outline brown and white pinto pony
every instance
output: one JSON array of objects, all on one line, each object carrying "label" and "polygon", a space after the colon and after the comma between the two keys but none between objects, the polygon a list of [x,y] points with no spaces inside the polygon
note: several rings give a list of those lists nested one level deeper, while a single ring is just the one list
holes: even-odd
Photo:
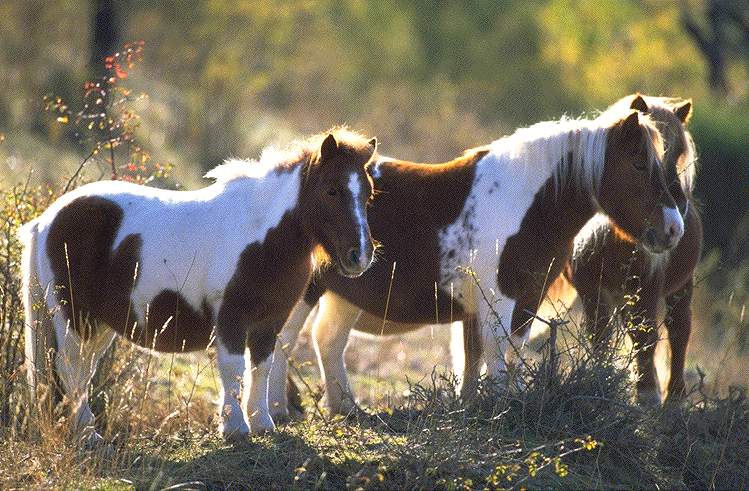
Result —
[{"label": "brown and white pinto pony", "polygon": [[[357,277],[370,265],[374,251],[366,217],[366,205],[373,192],[367,169],[377,144],[343,128],[299,142],[283,151],[266,149],[259,161],[229,161],[206,174],[216,182],[196,191],[169,191],[117,181],[104,181],[85,185],[59,198],[40,216],[22,228],[27,367],[30,385],[38,395],[37,384],[51,384],[54,371],[74,409],[73,420],[80,440],[89,445],[100,440],[88,402],[88,386],[100,357],[117,334],[143,348],[161,352],[187,352],[206,349],[215,340],[218,367],[223,388],[221,405],[222,431],[227,438],[241,438],[249,433],[275,429],[267,406],[268,378],[276,336],[308,284],[320,249],[332,257],[341,273]],[[252,370],[248,420],[242,396],[246,346],[249,350]]]},{"label": "brown and white pinto pony", "polygon": [[[382,257],[359,279],[351,280],[331,272],[322,272],[307,295],[281,333],[278,345],[293,345],[304,318],[322,293],[312,329],[326,384],[328,408],[334,412],[348,412],[353,402],[343,362],[343,354],[351,327],[375,334],[393,334],[428,324],[461,321],[479,326],[489,376],[503,380],[512,351],[510,344],[520,347],[527,337],[529,316],[524,310],[535,311],[547,287],[546,279],[558,276],[572,251],[572,240],[589,219],[602,209],[633,237],[655,236],[658,248],[671,249],[680,239],[684,223],[668,190],[660,160],[663,150],[660,134],[648,117],[632,111],[617,118],[608,113],[594,120],[565,119],[537,124],[443,164],[421,164],[381,158],[372,168],[377,196],[368,213],[373,237],[382,244]],[[271,401],[273,414],[285,415],[284,362],[273,367]],[[276,360],[285,360],[278,349]],[[465,274],[464,265],[473,272]]]},{"label": "brown and white pinto pony", "polygon": [[[692,201],[696,158],[692,139],[685,127],[692,113],[691,101],[635,95],[623,98],[614,106],[637,109],[655,121],[664,139],[665,147],[664,165],[671,192],[684,218],[685,232],[676,248],[662,253],[653,253],[603,215],[593,219],[575,239],[575,254],[564,270],[564,277],[575,289],[582,302],[587,327],[592,335],[594,346],[605,342],[614,313],[624,313],[621,309],[626,294],[637,295],[637,303],[626,312],[633,317],[638,328],[628,333],[637,349],[637,399],[642,404],[660,404],[659,386],[654,361],[658,332],[657,320],[659,304],[663,298],[668,309],[664,321],[671,350],[670,376],[667,400],[679,400],[685,392],[684,371],[685,357],[691,330],[691,304],[694,271],[700,259],[703,239],[701,219]],[[564,280],[554,287],[564,288]]]}]

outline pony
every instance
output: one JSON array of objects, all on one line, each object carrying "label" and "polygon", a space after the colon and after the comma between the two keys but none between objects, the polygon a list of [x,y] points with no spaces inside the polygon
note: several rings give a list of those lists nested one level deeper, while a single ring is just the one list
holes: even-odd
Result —
[{"label": "pony", "polygon": [[[88,401],[88,387],[100,357],[117,335],[151,351],[177,353],[204,350],[215,342],[221,385],[221,432],[229,440],[275,429],[268,408],[268,378],[276,336],[310,281],[317,256],[329,256],[343,275],[353,277],[363,274],[373,260],[373,245],[366,217],[366,207],[373,194],[369,170],[377,142],[340,127],[330,131],[295,143],[284,150],[266,149],[258,161],[230,160],[205,174],[215,183],[195,191],[162,190],[120,181],[103,181],[87,184],[58,198],[45,212],[20,229],[24,248],[22,261],[27,371],[33,394],[38,397],[41,384],[53,385],[56,378],[73,408],[73,430],[87,446],[101,442]],[[242,384],[246,367],[245,348],[250,349],[251,381],[248,419]]]},{"label": "pony", "polygon": [[[615,222],[604,216],[595,217],[575,239],[574,254],[564,269],[563,278],[552,289],[562,293],[568,284],[575,289],[582,303],[586,325],[595,346],[603,345],[611,329],[610,320],[627,314],[638,328],[627,331],[637,350],[637,401],[644,405],[660,405],[659,385],[654,361],[658,332],[657,322],[659,303],[664,300],[668,311],[664,322],[671,350],[670,379],[667,385],[667,401],[678,401],[685,395],[684,368],[687,348],[691,331],[691,302],[694,285],[694,272],[701,256],[703,236],[702,222],[692,197],[696,169],[694,144],[686,126],[692,114],[692,101],[637,95],[622,98],[612,109],[630,107],[650,116],[658,125],[666,143],[664,163],[670,190],[684,219],[685,232],[677,247],[663,253],[654,253],[638,244],[637,240],[619,228]],[[618,309],[627,294],[639,298],[633,308]]]},{"label": "pony", "polygon": [[[302,322],[319,298],[311,330],[325,381],[328,407],[334,413],[345,413],[354,407],[342,357],[351,327],[373,334],[393,334],[428,324],[461,321],[478,329],[489,376],[499,381],[506,380],[507,365],[515,362],[514,352],[526,342],[530,317],[549,286],[546,278],[555,279],[572,253],[573,238],[598,211],[603,211],[632,236],[640,238],[650,248],[661,250],[674,248],[683,233],[683,220],[669,191],[661,163],[663,143],[659,132],[649,117],[634,110],[619,116],[608,112],[595,119],[564,119],[536,124],[442,164],[421,164],[385,158],[378,159],[371,170],[378,196],[368,213],[373,236],[382,244],[380,260],[356,281],[328,272],[319,276],[279,336],[276,359],[284,360],[280,346],[293,344]],[[275,391],[270,397],[275,413],[286,415],[285,363],[281,362],[272,368]],[[463,393],[471,390],[464,382]]]}]

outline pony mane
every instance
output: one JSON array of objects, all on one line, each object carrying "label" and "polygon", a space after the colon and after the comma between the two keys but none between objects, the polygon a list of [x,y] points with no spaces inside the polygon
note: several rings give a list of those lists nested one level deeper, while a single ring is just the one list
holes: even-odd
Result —
[{"label": "pony mane", "polygon": [[[674,108],[688,102],[682,98],[672,97],[658,97],[639,94],[645,101],[651,114],[656,118],[663,120],[670,120],[674,125],[678,125],[683,131],[684,143],[684,151],[679,162],[677,162],[677,172],[683,191],[690,197],[695,184],[695,178],[697,171],[697,155],[695,145],[691,134],[674,113]],[[630,106],[635,95],[630,95],[622,98],[609,107],[605,112],[615,114],[625,114],[631,110]],[[656,126],[662,123],[656,122]]]},{"label": "pony mane", "polygon": [[208,172],[203,176],[218,182],[226,182],[241,178],[247,178],[262,179],[271,172],[278,171],[290,170],[299,165],[304,165],[306,169],[319,161],[319,151],[323,141],[328,134],[333,134],[340,145],[357,147],[367,142],[366,138],[357,132],[345,126],[338,126],[324,132],[302,139],[293,142],[284,147],[280,147],[273,145],[264,148],[259,159],[228,159]]},{"label": "pony mane", "polygon": [[[614,117],[612,113],[604,112],[594,119],[563,117],[559,120],[542,122],[517,130],[511,135],[491,143],[492,150],[531,167],[540,165],[544,168],[550,170],[553,177],[555,194],[573,182],[578,189],[589,191],[592,196],[597,196],[603,172],[608,134],[610,130],[623,117]],[[652,166],[659,165],[663,154],[663,141],[652,120],[644,114],[639,117],[640,126],[644,128],[649,142],[647,146],[648,158]]]}]

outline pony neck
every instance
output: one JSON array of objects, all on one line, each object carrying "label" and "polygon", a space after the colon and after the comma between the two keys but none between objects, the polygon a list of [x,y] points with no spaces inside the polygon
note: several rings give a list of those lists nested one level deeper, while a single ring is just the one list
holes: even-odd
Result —
[{"label": "pony neck", "polygon": [[273,169],[261,177],[247,176],[238,176],[226,181],[219,181],[214,185],[221,186],[220,194],[231,204],[229,216],[217,217],[218,220],[227,219],[233,220],[237,229],[245,227],[249,229],[268,228],[268,230],[284,226],[300,243],[310,243],[309,237],[300,237],[300,231],[304,231],[300,200],[302,184],[301,170],[302,165],[287,168]]}]

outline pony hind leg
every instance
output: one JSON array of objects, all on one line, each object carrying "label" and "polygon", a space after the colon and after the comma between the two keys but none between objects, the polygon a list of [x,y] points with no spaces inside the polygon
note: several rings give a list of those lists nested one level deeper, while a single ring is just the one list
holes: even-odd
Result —
[{"label": "pony hind leg", "polygon": [[87,446],[93,446],[102,441],[102,437],[95,431],[95,418],[88,401],[88,395],[89,385],[97,367],[99,361],[114,339],[115,335],[114,331],[103,326],[98,326],[90,331],[90,335],[83,339],[76,330],[72,329],[69,322],[62,312],[58,311],[53,317],[57,349],[55,356],[55,367],[65,394],[72,406],[72,430],[77,439]]},{"label": "pony hind leg", "polygon": [[459,390],[461,398],[468,401],[476,395],[483,361],[483,351],[481,341],[481,330],[475,315],[470,315],[465,320],[453,322],[451,329],[451,337],[450,350],[452,357],[453,371],[459,382]]},{"label": "pony hind leg", "polygon": [[508,383],[508,368],[512,368],[520,357],[520,352],[526,340],[527,333],[511,333],[510,329],[515,301],[506,299],[491,306],[488,302],[483,301],[478,304],[477,322],[479,326],[478,330],[481,334],[480,339],[483,357],[487,368],[487,377],[503,386]]},{"label": "pony hind leg", "polygon": [[677,401],[683,398],[685,394],[684,368],[687,348],[691,332],[691,305],[693,290],[693,280],[690,279],[686,285],[679,291],[667,297],[666,301],[667,309],[666,325],[671,351],[670,376],[668,387],[667,401]]},{"label": "pony hind leg", "polygon": [[318,313],[312,326],[312,332],[315,350],[326,389],[326,405],[331,414],[350,414],[356,407],[355,400],[348,379],[345,364],[344,355],[348,342],[350,332],[361,314],[360,309],[332,293],[328,292],[320,300],[318,304]]}]

